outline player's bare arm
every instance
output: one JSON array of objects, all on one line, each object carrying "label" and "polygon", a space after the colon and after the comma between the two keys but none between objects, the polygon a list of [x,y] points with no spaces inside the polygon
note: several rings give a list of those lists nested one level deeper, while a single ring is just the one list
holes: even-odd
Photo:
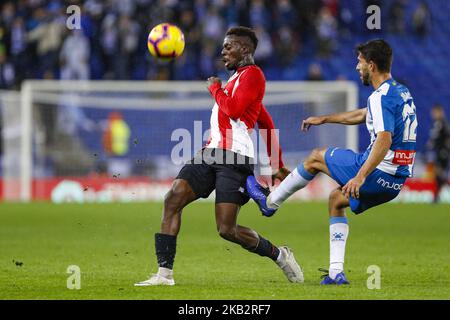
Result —
[{"label": "player's bare arm", "polygon": [[319,125],[327,123],[337,123],[347,125],[354,125],[364,123],[366,120],[367,108],[363,108],[359,109],[350,111],[327,115],[310,117],[305,120],[303,120],[301,128],[302,131],[308,131],[311,126],[315,125]]},{"label": "player's bare arm", "polygon": [[359,190],[366,178],[380,163],[385,157],[392,143],[392,133],[387,131],[383,131],[378,133],[375,141],[369,156],[355,177],[348,181],[346,185],[342,189],[342,193],[347,197],[351,196],[355,198],[359,198]]}]

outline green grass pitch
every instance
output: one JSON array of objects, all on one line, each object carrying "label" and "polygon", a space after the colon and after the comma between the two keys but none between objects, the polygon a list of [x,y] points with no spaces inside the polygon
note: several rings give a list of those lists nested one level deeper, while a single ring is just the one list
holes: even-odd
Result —
[{"label": "green grass pitch", "polygon": [[[360,216],[349,215],[350,233],[347,244],[346,271],[351,286],[325,287],[319,285],[320,277],[319,267],[328,267],[328,220],[326,203],[288,203],[272,218],[262,217],[253,202],[240,209],[239,223],[253,228],[277,245],[289,244],[304,269],[305,284],[290,284],[271,260],[249,253],[237,245],[227,242],[219,237],[215,227],[213,203],[197,202],[187,207],[183,214],[183,223],[179,237],[174,271],[176,283],[175,287],[133,287],[134,282],[143,280],[157,268],[154,252],[154,233],[159,230],[162,203],[119,204],[57,205],[43,203],[23,204],[0,204],[0,299],[290,299],[450,299],[450,205],[387,204],[370,210]],[[69,290],[66,285],[68,265],[78,265],[81,270],[81,290]],[[381,289],[367,289],[367,267],[376,264],[381,270]]]}]

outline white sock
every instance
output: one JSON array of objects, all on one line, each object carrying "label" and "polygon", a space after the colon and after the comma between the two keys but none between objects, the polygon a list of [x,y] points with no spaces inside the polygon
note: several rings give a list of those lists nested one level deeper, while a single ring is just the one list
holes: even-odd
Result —
[{"label": "white sock", "polygon": [[279,254],[275,262],[278,264],[280,264],[282,260],[283,254],[282,255],[282,251],[283,250],[279,249]]},{"label": "white sock", "polygon": [[267,199],[267,205],[269,208],[278,209],[284,201],[288,199],[292,194],[299,190],[303,188],[316,176],[308,172],[304,168],[302,163],[288,175],[280,184],[275,190],[271,192]]},{"label": "white sock", "polygon": [[172,278],[173,276],[173,270],[171,269],[166,268],[162,267],[159,267],[158,272],[158,274],[166,278]]},{"label": "white sock", "polygon": [[346,217],[331,217],[330,220],[330,258],[329,275],[331,279],[335,278],[337,274],[343,271],[344,264],[345,250],[346,241],[348,236],[349,230],[348,222]]}]

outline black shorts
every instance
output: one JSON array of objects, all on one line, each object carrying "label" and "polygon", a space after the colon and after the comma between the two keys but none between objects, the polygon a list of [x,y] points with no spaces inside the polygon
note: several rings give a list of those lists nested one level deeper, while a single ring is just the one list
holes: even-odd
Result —
[{"label": "black shorts", "polygon": [[242,156],[230,151],[219,149],[213,149],[205,148],[198,152],[193,159],[186,163],[180,171],[176,179],[183,179],[187,181],[198,198],[207,198],[213,190],[216,190],[216,203],[234,203],[242,206],[250,200],[245,191],[246,178],[253,173],[254,166],[252,158]]}]

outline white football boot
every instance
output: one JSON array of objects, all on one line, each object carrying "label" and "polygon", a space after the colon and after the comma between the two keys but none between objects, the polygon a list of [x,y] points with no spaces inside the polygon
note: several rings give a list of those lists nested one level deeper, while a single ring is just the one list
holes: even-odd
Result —
[{"label": "white football boot", "polygon": [[277,260],[276,263],[282,270],[290,282],[299,283],[304,283],[304,276],[301,268],[295,259],[294,255],[290,248],[283,246],[278,248],[280,251],[280,255]]},{"label": "white football boot", "polygon": [[173,270],[172,270],[165,268],[159,268],[158,273],[154,274],[152,274],[148,280],[143,281],[136,283],[135,282],[135,286],[156,286],[167,285],[171,286],[175,285],[175,282],[173,278]]}]

